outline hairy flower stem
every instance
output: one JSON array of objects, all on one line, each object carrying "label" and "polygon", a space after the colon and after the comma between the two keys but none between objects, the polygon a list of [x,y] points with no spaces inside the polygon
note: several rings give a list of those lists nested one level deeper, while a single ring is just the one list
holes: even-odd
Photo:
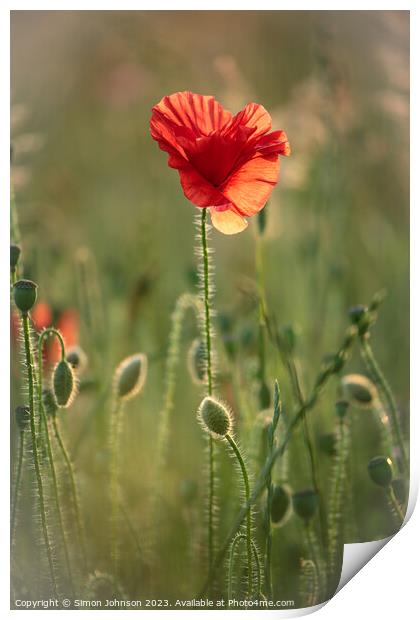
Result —
[{"label": "hairy flower stem", "polygon": [[[248,540],[245,534],[238,534],[232,542],[230,550],[228,568],[228,600],[233,600],[233,587],[232,589],[233,580],[235,552],[237,546],[239,542]],[[260,562],[257,549],[255,544],[252,540],[252,550],[256,568],[257,582],[257,586],[256,591],[258,596],[262,596],[261,587],[261,569]]]},{"label": "hairy flower stem", "polygon": [[13,549],[14,535],[16,524],[17,508],[19,497],[22,475],[23,463],[24,459],[25,441],[25,433],[24,429],[20,429],[19,436],[18,459],[16,474],[15,484],[13,494],[12,505],[12,509],[10,531],[11,532],[10,537],[10,548]]},{"label": "hairy flower stem", "polygon": [[64,555],[71,589],[73,598],[75,594],[72,570],[69,552],[60,502],[57,476],[52,449],[49,431],[49,426],[42,400],[42,385],[43,381],[42,360],[42,352],[44,340],[51,335],[55,335],[60,342],[62,359],[65,359],[65,353],[64,342],[60,333],[56,330],[52,328],[41,333],[38,342],[38,401],[39,417],[44,426],[47,452],[50,469],[55,503],[58,519],[60,533],[63,543]]},{"label": "hairy flower stem", "polygon": [[[76,524],[81,551],[82,560],[85,572],[87,572],[87,558],[84,531],[82,523],[74,472],[72,463],[60,432],[59,423],[55,414],[52,419],[54,433],[66,466],[70,482],[73,507],[76,519]],[[63,338],[60,332],[53,328],[48,328],[41,333],[38,344],[38,359],[40,360],[38,378],[38,400],[40,408],[41,417],[43,418],[46,431],[48,445],[50,442],[48,424],[45,414],[45,410],[42,403],[42,392],[43,382],[42,367],[41,363],[42,359],[42,351],[44,339],[50,335],[54,336],[59,340],[61,351],[61,359],[65,359],[65,346]],[[51,455],[50,462],[51,470],[55,467]],[[56,474],[52,472],[53,480]]]},{"label": "hairy flower stem", "polygon": [[[206,347],[206,366],[207,388],[207,393],[210,397],[213,392],[212,345],[211,332],[210,286],[209,257],[207,234],[207,209],[203,207],[201,215],[201,240],[203,276],[204,329],[204,339]],[[213,438],[209,433],[208,438],[208,473],[209,477],[208,500],[208,559],[209,573],[213,567],[214,546],[215,486],[214,442]]]},{"label": "hairy flower stem", "polygon": [[369,333],[360,336],[361,352],[367,368],[371,375],[379,391],[380,396],[384,400],[390,416],[391,430],[393,436],[393,440],[398,447],[401,457],[403,468],[403,473],[407,474],[409,469],[409,463],[402,433],[396,404],[390,387],[376,360],[368,340]]},{"label": "hairy flower stem", "polygon": [[[252,577],[252,549],[251,526],[251,507],[249,506],[246,512],[246,531],[247,553],[248,577],[248,595],[251,596],[253,588]],[[250,491],[249,478],[243,458],[237,445],[233,438],[228,433],[225,437],[232,449],[238,461],[242,473],[245,492],[245,501],[248,505],[250,497]]]},{"label": "hairy flower stem", "polygon": [[76,519],[76,524],[80,546],[81,546],[82,560],[85,573],[87,573],[88,569],[86,545],[83,525],[81,515],[74,470],[72,462],[61,434],[58,420],[55,415],[52,420],[54,433],[65,462],[70,482],[71,493],[73,506]]},{"label": "hairy flower stem", "polygon": [[38,491],[38,495],[41,517],[41,523],[52,584],[55,597],[58,598],[58,591],[54,566],[52,550],[48,529],[46,513],[44,489],[38,452],[36,422],[35,415],[35,394],[34,363],[30,335],[29,319],[27,313],[22,313],[21,315],[24,338],[25,354],[25,360],[28,382],[30,421],[30,426],[33,458]]}]

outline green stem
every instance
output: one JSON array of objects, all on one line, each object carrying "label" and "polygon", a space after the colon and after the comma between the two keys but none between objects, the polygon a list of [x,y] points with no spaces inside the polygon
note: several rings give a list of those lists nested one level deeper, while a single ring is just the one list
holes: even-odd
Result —
[{"label": "green stem", "polygon": [[116,578],[118,573],[119,553],[118,536],[119,506],[121,502],[119,482],[119,465],[120,443],[123,402],[117,398],[112,416],[111,425],[111,454],[110,477],[111,505],[111,530],[110,534],[111,552],[111,559],[114,575]]},{"label": "green stem", "polygon": [[271,513],[272,493],[273,487],[272,482],[271,471],[267,478],[267,484],[266,482],[267,490],[266,515],[266,521],[265,525],[266,529],[266,542],[265,565],[265,581],[267,593],[267,598],[272,599],[272,592],[273,588],[272,583],[272,541],[271,518]]},{"label": "green stem", "polygon": [[55,328],[49,328],[42,332],[39,337],[38,344],[38,399],[39,417],[44,426],[47,451],[53,486],[54,497],[58,519],[60,532],[63,542],[63,546],[66,564],[73,596],[75,592],[69,551],[67,541],[60,502],[57,477],[49,432],[49,426],[42,399],[43,374],[42,359],[43,344],[46,338],[54,334],[60,342],[62,359],[65,357],[65,348],[63,339],[60,333]]},{"label": "green stem", "polygon": [[41,516],[41,523],[51,578],[55,597],[58,597],[58,592],[54,567],[51,543],[48,531],[45,503],[44,489],[38,452],[36,428],[35,413],[35,396],[34,373],[34,364],[30,336],[29,319],[27,314],[21,313],[24,337],[25,354],[29,393],[30,424],[32,447],[40,508]]},{"label": "green stem", "polygon": [[387,489],[387,494],[388,500],[399,521],[399,526],[401,526],[404,520],[404,515],[401,508],[399,503],[395,495],[395,493],[391,485]]},{"label": "green stem", "polygon": [[55,436],[63,456],[67,469],[70,482],[71,492],[73,505],[76,519],[76,523],[80,545],[81,547],[82,557],[85,573],[88,569],[86,546],[83,526],[80,509],[73,465],[61,434],[57,417],[55,415],[52,420]]},{"label": "green stem", "polygon": [[[248,578],[248,594],[252,595],[253,586],[252,581],[252,549],[251,526],[251,509],[249,506],[246,512],[246,526],[247,548]],[[233,438],[227,433],[226,439],[230,445],[239,463],[243,478],[245,493],[245,499],[247,505],[250,498],[250,489],[249,480],[245,464],[239,448]]]},{"label": "green stem", "polygon": [[[203,265],[203,291],[204,313],[204,334],[206,346],[206,364],[207,386],[207,393],[210,397],[213,391],[212,358],[211,323],[210,298],[209,257],[207,234],[207,209],[203,208],[201,215],[201,241]],[[215,489],[214,454],[214,440],[210,434],[208,436],[208,453],[209,483],[208,506],[208,563],[210,572],[213,564],[214,546],[214,511]]]},{"label": "green stem", "polygon": [[265,409],[267,405],[266,398],[266,362],[265,329],[266,299],[263,272],[264,272],[263,249],[263,240],[261,235],[257,233],[255,262],[256,264],[256,271],[258,291],[258,315],[259,337],[259,367],[258,376],[260,383],[260,392],[259,396],[260,400],[260,406]]},{"label": "green stem", "polygon": [[[233,591],[232,587],[233,579],[233,566],[235,554],[236,545],[243,540],[246,541],[247,537],[243,534],[238,534],[232,542],[230,551],[228,569],[228,600],[233,600]],[[257,549],[253,540],[252,542],[252,549],[255,563],[256,567],[257,579],[257,594],[260,595],[261,593],[261,569],[260,562]]]},{"label": "green stem", "polygon": [[409,466],[408,458],[398,416],[397,407],[390,387],[378,364],[368,341],[368,333],[360,337],[361,348],[362,356],[373,379],[378,388],[380,395],[385,400],[390,417],[392,433],[394,440],[398,447],[402,458],[404,473],[408,472]]},{"label": "green stem", "polygon": [[16,524],[17,508],[19,496],[22,475],[22,471],[24,458],[24,446],[25,432],[22,428],[19,433],[18,463],[17,466],[16,477],[13,495],[12,506],[12,513],[10,531],[11,529],[11,535],[10,548],[13,549],[14,535]]}]

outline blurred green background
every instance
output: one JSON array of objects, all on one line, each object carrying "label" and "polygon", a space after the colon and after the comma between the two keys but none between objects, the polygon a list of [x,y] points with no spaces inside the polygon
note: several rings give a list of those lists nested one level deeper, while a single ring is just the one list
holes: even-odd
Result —
[{"label": "blurred green background", "polygon": [[[183,90],[212,95],[234,113],[251,100],[263,104],[273,117],[273,128],[287,131],[293,156],[282,160],[281,179],[269,202],[265,252],[267,303],[280,325],[293,324],[298,334],[297,352],[304,388],[308,392],[324,354],[336,350],[348,321],[346,314],[349,305],[369,302],[374,292],[385,288],[388,294],[374,331],[373,344],[408,426],[409,363],[409,13],[384,11],[272,12],[173,12],[13,11],[11,16],[13,177],[25,255],[25,275],[40,283],[40,299],[49,303],[56,313],[74,307],[82,316],[81,344],[89,355],[91,379],[105,385],[119,359],[140,349],[150,356],[150,371],[145,394],[128,407],[124,445],[126,499],[139,526],[153,459],[154,419],[161,406],[163,372],[171,312],[177,297],[186,290],[194,291],[194,207],[184,198],[176,172],[167,167],[166,158],[149,136],[150,108],[168,93]],[[202,438],[193,415],[202,391],[190,382],[185,363],[181,362],[171,433],[169,465],[164,484],[171,548],[180,551],[165,558],[166,590],[182,595],[191,591],[182,557],[187,529],[179,508],[178,484],[202,466]],[[100,567],[106,554],[101,543],[107,532],[99,517],[106,508],[106,405],[96,407],[97,395],[83,392],[65,421],[80,476],[90,538]],[[251,370],[256,354],[257,317],[246,292],[255,286],[255,221],[245,232],[231,238],[212,232],[216,273],[216,309],[234,318],[234,336],[244,348]],[[366,476],[366,463],[380,449],[371,416],[363,412],[355,415],[355,455],[358,539],[367,540],[387,534],[391,526],[383,515],[385,502]],[[103,302],[96,308],[103,317],[103,331],[95,342],[84,320],[77,295],[77,266],[87,249],[95,260]],[[291,563],[297,566],[299,534],[291,528],[286,541],[279,539],[279,574],[287,575]],[[334,386],[311,416],[314,435],[333,431],[332,409]],[[288,411],[294,405],[273,348],[269,350],[269,379],[279,378]],[[187,327],[182,356],[196,332],[192,322]],[[349,366],[354,372],[364,371],[357,353]],[[308,480],[295,479],[294,487],[307,485]],[[87,423],[90,434],[78,445]],[[230,522],[224,516],[221,528],[225,532]],[[127,584],[136,578],[127,568]],[[239,404],[227,391],[234,408]],[[224,466],[229,477],[229,458]]]}]

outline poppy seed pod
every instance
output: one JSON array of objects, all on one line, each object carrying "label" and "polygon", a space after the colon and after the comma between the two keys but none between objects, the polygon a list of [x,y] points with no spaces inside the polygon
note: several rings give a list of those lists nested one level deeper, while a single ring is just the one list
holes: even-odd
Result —
[{"label": "poppy seed pod", "polygon": [[17,424],[20,430],[24,430],[29,424],[30,420],[30,411],[29,407],[25,406],[18,406],[15,410],[15,416]]},{"label": "poppy seed pod", "polygon": [[14,299],[16,306],[22,314],[27,314],[31,310],[35,303],[37,298],[37,284],[36,284],[30,280],[22,280],[24,279],[16,281],[13,288],[14,292]]},{"label": "poppy seed pod", "polygon": [[55,417],[57,410],[57,403],[54,394],[51,389],[44,389],[42,393],[42,401],[43,405],[46,415],[50,418]]},{"label": "poppy seed pod", "polygon": [[389,487],[392,481],[393,476],[392,461],[389,457],[378,456],[371,459],[368,464],[368,469],[369,475],[372,481],[376,484],[380,486],[385,488]]},{"label": "poppy seed pod", "polygon": [[206,354],[206,348],[203,342],[197,338],[192,343],[188,352],[188,369],[191,377],[194,383],[199,384],[205,383],[206,377],[206,367],[207,363]]},{"label": "poppy seed pod", "polygon": [[276,527],[284,524],[291,511],[291,496],[289,487],[286,485],[274,485],[273,487],[270,513],[271,521]]},{"label": "poppy seed pod", "polygon": [[225,405],[213,397],[205,397],[199,407],[198,416],[204,427],[209,432],[219,438],[224,437],[228,434],[231,428],[231,414]]},{"label": "poppy seed pod", "polygon": [[19,246],[15,245],[10,245],[10,265],[11,271],[15,270],[19,261],[21,250]]},{"label": "poppy seed pod", "polygon": [[318,507],[319,502],[319,498],[316,492],[310,489],[295,493],[292,498],[294,511],[296,514],[306,522],[312,519],[315,514]]},{"label": "poppy seed pod", "polygon": [[68,407],[72,404],[77,392],[77,383],[72,366],[65,359],[58,362],[53,371],[53,389],[55,400],[59,408],[64,408]]},{"label": "poppy seed pod", "polygon": [[66,359],[73,368],[79,375],[83,372],[87,365],[87,357],[84,351],[80,347],[76,345],[68,349],[66,353]]},{"label": "poppy seed pod", "polygon": [[140,393],[145,383],[147,372],[147,358],[145,354],[138,353],[126,358],[120,363],[115,372],[114,379],[115,390],[117,398],[124,400],[130,400]]},{"label": "poppy seed pod", "polygon": [[341,386],[344,397],[354,406],[364,409],[368,409],[374,406],[378,399],[378,395],[376,387],[371,380],[362,375],[356,374],[345,375],[341,380]]}]

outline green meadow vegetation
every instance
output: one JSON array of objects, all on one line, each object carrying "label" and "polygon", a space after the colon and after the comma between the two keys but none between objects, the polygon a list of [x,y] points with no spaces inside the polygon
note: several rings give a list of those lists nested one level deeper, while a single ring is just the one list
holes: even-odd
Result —
[{"label": "green meadow vegetation", "polygon": [[[404,12],[82,12],[12,11],[11,207],[11,600],[53,598],[92,601],[152,601],[150,607],[175,607],[176,601],[209,602],[236,600],[255,608],[277,601],[292,601],[295,608],[316,605],[333,595],[340,578],[343,544],[381,539],[398,531],[405,516],[409,483],[409,240],[409,115],[408,14]],[[280,180],[264,209],[238,235],[226,236],[213,229],[206,209],[196,209],[184,196],[176,174],[148,132],[151,109],[166,94],[183,90],[212,95],[235,114],[251,100],[262,104],[271,114],[274,129],[285,129],[292,148],[291,157],[281,159]]]}]

